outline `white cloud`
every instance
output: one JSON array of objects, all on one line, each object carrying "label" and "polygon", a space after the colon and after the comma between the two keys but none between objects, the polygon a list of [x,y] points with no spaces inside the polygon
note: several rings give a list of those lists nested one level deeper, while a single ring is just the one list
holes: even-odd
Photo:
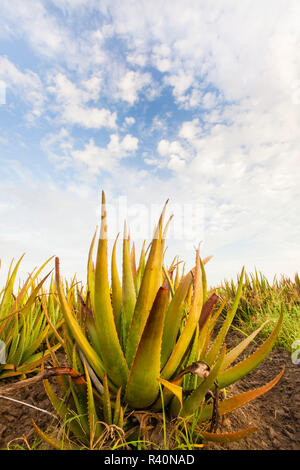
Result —
[{"label": "white cloud", "polygon": [[151,83],[151,75],[148,73],[142,73],[137,71],[129,70],[125,74],[120,80],[118,84],[118,88],[117,97],[127,102],[132,105],[138,100],[138,96],[141,91]]},{"label": "white cloud", "polygon": [[44,109],[45,97],[43,86],[41,81],[38,75],[30,70],[22,71],[6,57],[0,55],[0,79],[5,85],[7,90],[18,97],[23,102],[30,106],[30,110],[27,115],[27,119],[31,120],[40,117]]},{"label": "white cloud", "polygon": [[168,168],[175,171],[176,172],[184,170],[186,164],[185,160],[182,159],[177,156],[179,155],[170,155],[170,159],[167,166],[168,166]]},{"label": "white cloud", "polygon": [[196,118],[191,121],[187,121],[183,122],[179,131],[178,135],[183,138],[189,141],[193,141],[201,132],[201,128],[200,123],[198,118]]},{"label": "white cloud", "polygon": [[147,63],[148,59],[146,54],[140,53],[135,53],[134,51],[130,53],[129,53],[126,58],[127,62],[131,64],[131,65],[135,65],[140,67],[144,67]]},{"label": "white cloud", "polygon": [[166,84],[171,85],[173,88],[173,93],[176,100],[180,103],[185,101],[185,94],[187,91],[192,85],[194,81],[194,77],[192,73],[186,73],[185,71],[179,70],[177,74],[173,74],[168,76],[166,76],[165,80],[164,80]]},{"label": "white cloud", "polygon": [[86,128],[91,128],[98,129],[102,127],[112,128],[116,128],[116,121],[117,117],[116,112],[112,112],[108,109],[89,106],[89,102],[98,100],[101,87],[101,77],[95,76],[83,81],[80,88],[72,82],[64,75],[60,73],[52,78],[52,84],[48,87],[48,91],[54,95],[58,105],[56,109],[60,114],[60,120],[64,123],[79,125]]},{"label": "white cloud", "polygon": [[48,135],[42,142],[42,147],[51,159],[56,164],[59,169],[64,169],[67,167],[73,167],[77,172],[77,178],[81,181],[94,177],[102,172],[111,173],[116,170],[122,159],[134,156],[138,146],[138,138],[128,134],[121,138],[118,134],[111,134],[109,142],[106,146],[101,146],[96,144],[93,138],[81,148],[76,148],[75,140],[68,130],[64,128],[58,133]]},{"label": "white cloud", "polygon": [[169,141],[165,139],[161,139],[158,144],[157,149],[160,155],[164,157],[170,156],[172,154],[178,155],[184,159],[187,158],[186,152],[179,141]]},{"label": "white cloud", "polygon": [[66,28],[59,26],[53,15],[49,15],[42,1],[34,0],[27,0],[25,4],[22,0],[1,0],[1,7],[2,25],[6,23],[7,27],[6,32],[9,36],[18,37],[25,35],[33,47],[41,53],[45,55],[53,56],[58,53],[61,53],[65,48],[69,46],[69,34]]},{"label": "white cloud", "polygon": [[127,134],[121,141],[118,134],[114,134],[110,136],[110,141],[107,147],[108,151],[112,153],[112,155],[116,156],[118,159],[126,157],[132,152],[134,152],[138,147],[138,138],[131,136],[133,135]]},{"label": "white cloud", "polygon": [[136,121],[134,117],[130,116],[126,116],[128,117],[125,117],[124,123],[125,127],[130,127],[135,124]]},{"label": "white cloud", "polygon": [[112,155],[104,148],[100,147],[95,144],[93,139],[91,139],[88,144],[86,144],[83,150],[71,150],[71,155],[74,163],[82,163],[88,169],[89,173],[93,174],[97,174],[102,170],[107,171],[111,171],[114,165],[114,161]]},{"label": "white cloud", "polygon": [[171,48],[166,44],[160,44],[153,47],[151,60],[154,66],[162,73],[167,72],[171,69],[172,65],[171,52]]}]

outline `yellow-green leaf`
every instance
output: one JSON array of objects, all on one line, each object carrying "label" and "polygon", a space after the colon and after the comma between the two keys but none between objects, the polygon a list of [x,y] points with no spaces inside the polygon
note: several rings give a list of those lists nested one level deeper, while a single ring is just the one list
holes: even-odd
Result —
[{"label": "yellow-green leaf", "polygon": [[153,238],[149,255],[146,264],[139,291],[128,336],[126,350],[126,357],[128,365],[130,368],[134,357],[146,323],[152,306],[161,282],[162,259],[162,229],[166,207],[165,205]]},{"label": "yellow-green leaf", "polygon": [[199,252],[197,249],[196,258],[196,265],[194,283],[194,289],[192,303],[188,318],[179,338],[171,354],[171,355],[163,369],[161,377],[167,380],[169,380],[178,368],[183,357],[186,352],[193,335],[201,313],[203,297]]},{"label": "yellow-green leaf", "polygon": [[112,300],[112,304],[116,327],[120,336],[120,318],[122,306],[122,289],[118,273],[116,259],[116,247],[117,241],[119,234],[114,243],[112,252],[111,263],[111,276],[112,284],[111,282]]},{"label": "yellow-green leaf", "polygon": [[95,273],[95,315],[96,325],[99,337],[99,348],[104,366],[112,382],[118,387],[126,385],[128,374],[128,369],[119,340],[115,323],[111,302],[108,276],[107,253],[107,228],[105,198],[103,191],[102,193],[102,204],[101,223],[100,236],[99,240]]},{"label": "yellow-green leaf", "polygon": [[125,397],[129,406],[136,408],[142,408],[151,405],[155,400],[159,392],[159,385],[157,379],[160,374],[160,364],[161,344],[164,320],[169,294],[168,289],[161,287],[159,290],[150,313],[144,330],[135,356],[133,361],[128,380]]},{"label": "yellow-green leaf", "polygon": [[245,359],[241,361],[232,367],[222,372],[221,373],[218,379],[220,388],[226,387],[240,379],[246,375],[259,365],[269,354],[277,337],[280,330],[283,319],[283,314],[282,311],[277,324],[273,331],[269,337],[255,352]]},{"label": "yellow-green leaf", "polygon": [[66,322],[72,333],[76,341],[96,373],[100,378],[104,376],[104,369],[101,361],[99,357],[87,340],[78,323],[71,311],[66,298],[64,294],[63,289],[61,283],[59,269],[59,260],[60,259],[56,258],[56,285],[63,314]]}]

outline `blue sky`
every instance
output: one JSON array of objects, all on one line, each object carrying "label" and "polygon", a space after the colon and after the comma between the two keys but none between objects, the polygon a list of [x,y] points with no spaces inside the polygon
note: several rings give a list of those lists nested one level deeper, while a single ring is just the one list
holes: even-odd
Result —
[{"label": "blue sky", "polygon": [[[168,243],[167,260],[178,254],[191,267],[194,257],[194,247],[201,241],[202,256],[215,255],[207,269],[210,284],[216,284],[229,277],[235,278],[244,264],[250,272],[256,267],[270,277],[282,274],[293,276],[299,267],[300,96],[299,1],[258,1],[208,1],[50,0],[0,0],[0,257],[2,261],[0,278],[3,283],[11,259],[26,253],[20,274],[29,272],[52,255],[60,256],[63,274],[70,278],[74,272],[84,281],[88,248],[99,218],[101,189],[105,190],[112,214],[126,201],[128,223],[139,248],[144,235],[151,236],[150,222],[169,197],[168,214],[175,213]],[[123,228],[112,216],[110,237]]]}]

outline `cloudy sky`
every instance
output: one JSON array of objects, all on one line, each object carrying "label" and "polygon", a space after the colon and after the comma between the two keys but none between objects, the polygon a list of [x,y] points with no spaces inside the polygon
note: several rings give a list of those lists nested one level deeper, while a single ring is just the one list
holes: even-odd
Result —
[{"label": "cloudy sky", "polygon": [[60,256],[62,273],[68,278],[77,271],[79,279],[85,280],[88,248],[100,215],[100,193],[103,188],[114,215],[109,234],[112,239],[120,229],[119,216],[125,214],[138,248],[144,236],[151,236],[151,220],[169,197],[168,214],[175,214],[168,241],[167,260],[178,254],[191,267],[194,256],[194,246],[201,241],[201,255],[215,255],[207,268],[210,285],[235,277],[244,264],[250,272],[256,267],[270,277],[282,274],[292,276],[299,269],[300,251],[300,154],[300,59],[299,0],[216,0],[212,3],[206,0],[0,0],[0,256],[2,263],[0,278],[3,283],[12,257],[16,259],[26,252],[19,275],[29,272],[52,255]]}]

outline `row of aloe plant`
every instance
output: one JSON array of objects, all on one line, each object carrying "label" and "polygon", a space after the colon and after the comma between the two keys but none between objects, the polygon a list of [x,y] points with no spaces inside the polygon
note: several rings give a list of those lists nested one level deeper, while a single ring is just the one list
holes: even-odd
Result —
[{"label": "row of aloe plant", "polygon": [[[15,284],[17,273],[24,254],[13,267],[12,260],[9,270],[5,286],[0,293],[0,379],[16,376],[21,377],[38,370],[45,358],[50,357],[50,349],[57,350],[61,345],[52,341],[53,333],[49,324],[56,325],[57,329],[62,321],[61,309],[57,300],[55,284],[52,276],[48,292],[43,291],[44,284],[50,273],[45,276],[41,281],[37,280],[39,275],[52,258],[48,259],[38,270],[29,274],[25,282],[16,289]],[[49,350],[46,344],[46,338],[52,345]]]},{"label": "row of aloe plant", "polygon": [[[265,337],[270,331],[273,323],[279,316],[282,309],[284,312],[284,321],[279,335],[276,341],[275,345],[290,350],[294,341],[300,338],[300,281],[297,272],[292,280],[283,276],[279,279],[275,276],[271,283],[262,273],[255,271],[255,273],[245,273],[242,293],[234,322],[236,327],[248,334],[258,327],[259,323],[270,320],[260,334],[261,338]],[[216,291],[220,296],[228,298],[223,312],[230,309],[236,295],[237,289],[237,284],[233,280],[225,281]]]},{"label": "row of aloe plant", "polygon": [[[137,265],[135,258],[135,251],[125,229],[123,241],[122,274],[118,273],[116,252],[117,238],[114,244],[109,268],[106,206],[103,192],[100,233],[95,263],[93,257],[96,233],[92,241],[88,257],[87,276],[87,290],[76,290],[74,286],[65,289],[61,277],[58,257],[55,261],[57,294],[64,321],[60,331],[52,321],[49,325],[56,339],[65,350],[69,363],[68,373],[57,378],[62,393],[56,393],[48,380],[44,380],[45,390],[65,428],[64,439],[45,433],[34,424],[39,435],[54,448],[101,448],[107,427],[122,430],[123,439],[136,436],[133,432],[136,417],[142,412],[166,416],[171,420],[196,420],[201,439],[220,440],[243,438],[256,430],[252,427],[229,434],[212,432],[209,423],[215,420],[217,391],[224,389],[247,375],[267,357],[281,328],[282,313],[271,335],[256,351],[244,359],[240,359],[241,354],[259,332],[259,328],[234,348],[227,350],[225,342],[241,297],[244,277],[244,268],[241,273],[234,300],[220,327],[220,315],[225,305],[215,293],[208,292],[205,267],[210,258],[202,259],[198,248],[195,258],[195,266],[187,273],[182,272],[176,258],[168,268],[164,260],[166,235],[170,219],[165,223],[166,205],[155,230],[153,239],[146,251],[143,246]],[[228,413],[270,390],[280,380],[283,370],[270,383],[236,396],[219,400],[217,408],[218,417]],[[53,351],[49,351],[59,375],[65,369],[60,367]]]}]

